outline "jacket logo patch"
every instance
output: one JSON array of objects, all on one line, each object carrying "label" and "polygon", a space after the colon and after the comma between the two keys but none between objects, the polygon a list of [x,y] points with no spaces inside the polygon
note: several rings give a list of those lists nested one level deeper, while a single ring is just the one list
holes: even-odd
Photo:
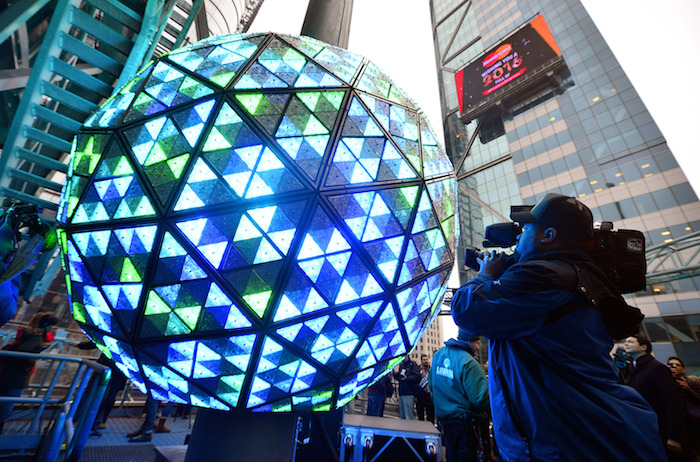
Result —
[{"label": "jacket logo patch", "polygon": [[455,372],[450,369],[450,362],[449,358],[445,358],[442,366],[437,366],[435,371],[437,375],[442,376],[448,378],[452,380],[454,379],[454,373]]}]

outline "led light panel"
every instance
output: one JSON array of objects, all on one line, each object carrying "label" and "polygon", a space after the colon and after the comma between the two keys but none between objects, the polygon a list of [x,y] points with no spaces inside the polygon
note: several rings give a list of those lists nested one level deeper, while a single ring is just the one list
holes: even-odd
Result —
[{"label": "led light panel", "polygon": [[74,141],[70,168],[59,209],[59,236],[73,315],[90,337],[140,389],[159,399],[218,409],[244,408],[256,411],[329,410],[342,405],[387,372],[410,351],[440,309],[456,248],[456,185],[451,164],[419,109],[378,67],[358,55],[309,38],[266,34],[218,36],[172,52],[147,66],[89,119]]}]

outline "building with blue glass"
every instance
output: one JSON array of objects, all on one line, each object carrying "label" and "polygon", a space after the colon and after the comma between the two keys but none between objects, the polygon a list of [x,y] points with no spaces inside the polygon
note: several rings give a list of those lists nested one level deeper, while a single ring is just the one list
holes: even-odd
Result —
[{"label": "building with blue glass", "polygon": [[[596,221],[613,221],[615,229],[636,229],[645,232],[649,281],[646,291],[630,295],[630,302],[645,313],[644,329],[653,342],[657,359],[676,354],[684,360],[691,374],[700,370],[700,281],[689,264],[698,247],[691,239],[700,228],[700,202],[647,109],[579,0],[430,0],[447,151],[458,171],[461,223],[460,256],[466,246],[481,246],[485,226],[508,219],[510,205],[533,204],[549,191],[575,196],[592,209]],[[455,76],[460,70],[482,63],[503,50],[505,41],[531,25],[541,14],[550,32],[559,69],[546,69],[529,77],[532,84],[509,94],[494,92],[483,110],[465,118],[466,106],[460,111],[461,98]],[[677,242],[676,252],[687,265],[683,271],[665,261],[651,260],[649,249],[659,246],[662,250]],[[464,271],[459,275],[463,283],[470,276]]]}]

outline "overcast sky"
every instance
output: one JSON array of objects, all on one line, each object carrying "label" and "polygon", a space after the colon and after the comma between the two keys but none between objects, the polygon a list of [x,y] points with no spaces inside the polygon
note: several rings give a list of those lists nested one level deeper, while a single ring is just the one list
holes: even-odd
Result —
[{"label": "overcast sky", "polygon": [[[693,137],[700,129],[700,57],[696,47],[700,44],[700,0],[581,0],[646,105],[696,192],[700,194],[700,142]],[[389,75],[426,113],[436,132],[442,133],[441,115],[428,0],[355,0],[349,49],[370,59]],[[275,32],[299,35],[309,0],[265,0],[249,32]],[[452,336],[453,330],[449,329],[446,337]]]}]

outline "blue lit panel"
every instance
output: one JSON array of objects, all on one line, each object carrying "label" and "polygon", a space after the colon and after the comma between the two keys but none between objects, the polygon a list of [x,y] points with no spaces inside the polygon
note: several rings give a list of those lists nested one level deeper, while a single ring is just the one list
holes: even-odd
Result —
[{"label": "blue lit panel", "polygon": [[167,54],[147,66],[89,119],[74,141],[70,167],[58,211],[60,244],[73,316],[96,343],[138,387],[158,399],[216,409],[248,409],[255,412],[323,411],[338,407],[393,368],[410,351],[438,312],[453,263],[458,238],[456,192],[453,168],[419,109],[377,66],[358,55],[309,38],[267,34],[216,36]]}]

